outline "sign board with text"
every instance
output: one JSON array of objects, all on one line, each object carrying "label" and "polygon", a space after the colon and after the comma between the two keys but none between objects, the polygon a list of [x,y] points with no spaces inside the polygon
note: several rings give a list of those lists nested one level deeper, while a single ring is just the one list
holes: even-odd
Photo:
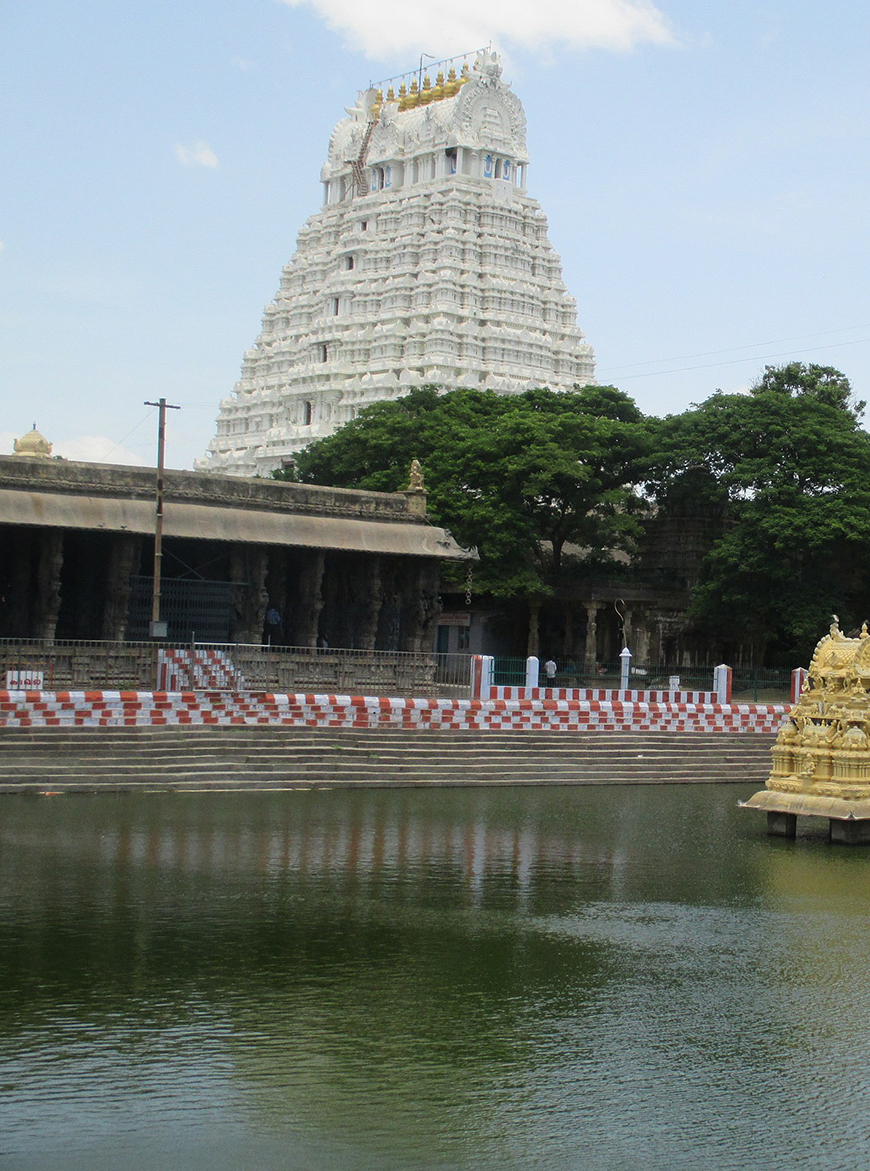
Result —
[{"label": "sign board with text", "polygon": [[42,690],[44,686],[44,671],[24,670],[6,671],[6,690]]}]

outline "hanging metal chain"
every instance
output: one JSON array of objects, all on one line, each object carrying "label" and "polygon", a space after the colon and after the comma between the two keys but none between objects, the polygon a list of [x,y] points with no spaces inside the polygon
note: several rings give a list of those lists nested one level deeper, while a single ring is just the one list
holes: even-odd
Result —
[{"label": "hanging metal chain", "polygon": [[466,606],[470,606],[472,602],[473,580],[473,565],[469,563],[466,576],[466,583],[465,602]]}]

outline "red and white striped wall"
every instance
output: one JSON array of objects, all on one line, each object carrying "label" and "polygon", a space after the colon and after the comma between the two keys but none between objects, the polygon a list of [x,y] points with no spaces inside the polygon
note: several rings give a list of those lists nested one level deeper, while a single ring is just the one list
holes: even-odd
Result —
[{"label": "red and white striped wall", "polygon": [[0,691],[0,728],[222,725],[274,725],[314,728],[485,730],[596,731],[777,732],[790,708],[783,704],[740,704],[734,705],[656,702],[627,700],[612,701],[552,699],[492,700],[409,699],[327,695],[236,692]]},{"label": "red and white striped wall", "polygon": [[[503,686],[494,684],[492,680],[495,659],[491,656],[474,655],[471,664],[471,694],[474,699],[485,700],[562,700],[575,701],[713,704],[731,705],[733,669],[723,664],[712,669],[713,690],[707,691],[637,689],[571,688],[539,687],[539,660],[533,655],[526,660],[526,679],[524,685]],[[623,682],[628,682],[630,678],[626,663]]]},{"label": "red and white striped wall", "polygon": [[715,691],[656,690],[648,689],[626,690],[613,689],[525,687],[517,686],[490,686],[489,699],[518,700],[522,699],[541,700],[565,700],[611,702],[634,702],[715,704],[719,701]]}]

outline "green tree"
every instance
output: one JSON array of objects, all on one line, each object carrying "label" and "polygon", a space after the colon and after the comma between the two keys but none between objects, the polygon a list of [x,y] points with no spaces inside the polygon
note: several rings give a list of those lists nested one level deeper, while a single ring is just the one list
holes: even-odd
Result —
[{"label": "green tree", "polygon": [[775,393],[791,397],[806,396],[850,414],[856,421],[863,413],[867,403],[856,399],[849,379],[840,371],[832,367],[793,362],[780,366],[766,366],[762,375],[750,387],[750,393],[757,395]]},{"label": "green tree", "polygon": [[748,395],[716,394],[698,407],[657,423],[656,456],[649,468],[649,486],[660,507],[667,508],[670,497],[684,495],[687,482],[699,501],[720,506],[725,525],[707,556],[692,608],[699,625],[722,640],[752,642],[759,657],[765,653],[789,663],[804,661],[834,610],[855,624],[870,612],[870,587],[866,567],[870,562],[870,437],[856,424],[857,405],[846,378],[829,369],[808,388],[799,386],[794,364],[777,371],[770,367]]},{"label": "green tree", "polygon": [[392,403],[373,404],[333,435],[311,446],[298,457],[295,475],[302,481],[389,491],[401,491],[407,484],[409,461],[417,457],[423,465],[430,513],[464,545],[477,548],[481,561],[475,577],[481,589],[501,597],[540,595],[565,571],[565,545],[580,545],[594,556],[631,544],[639,531],[638,515],[644,504],[632,488],[638,461],[646,452],[649,438],[643,417],[631,399],[613,387],[589,387],[565,394],[540,389],[509,396],[467,389],[440,394],[435,387],[423,387]]}]

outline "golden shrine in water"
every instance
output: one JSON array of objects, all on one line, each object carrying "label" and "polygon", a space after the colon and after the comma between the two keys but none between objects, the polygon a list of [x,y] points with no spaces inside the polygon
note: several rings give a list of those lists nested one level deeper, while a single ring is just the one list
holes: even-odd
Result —
[{"label": "golden shrine in water", "polygon": [[772,748],[773,766],[766,787],[741,806],[768,812],[768,834],[795,837],[797,815],[829,818],[831,841],[850,844],[870,841],[870,633],[865,622],[858,637],[846,637],[840,630],[836,614],[828,634],[818,642],[798,699]]}]

